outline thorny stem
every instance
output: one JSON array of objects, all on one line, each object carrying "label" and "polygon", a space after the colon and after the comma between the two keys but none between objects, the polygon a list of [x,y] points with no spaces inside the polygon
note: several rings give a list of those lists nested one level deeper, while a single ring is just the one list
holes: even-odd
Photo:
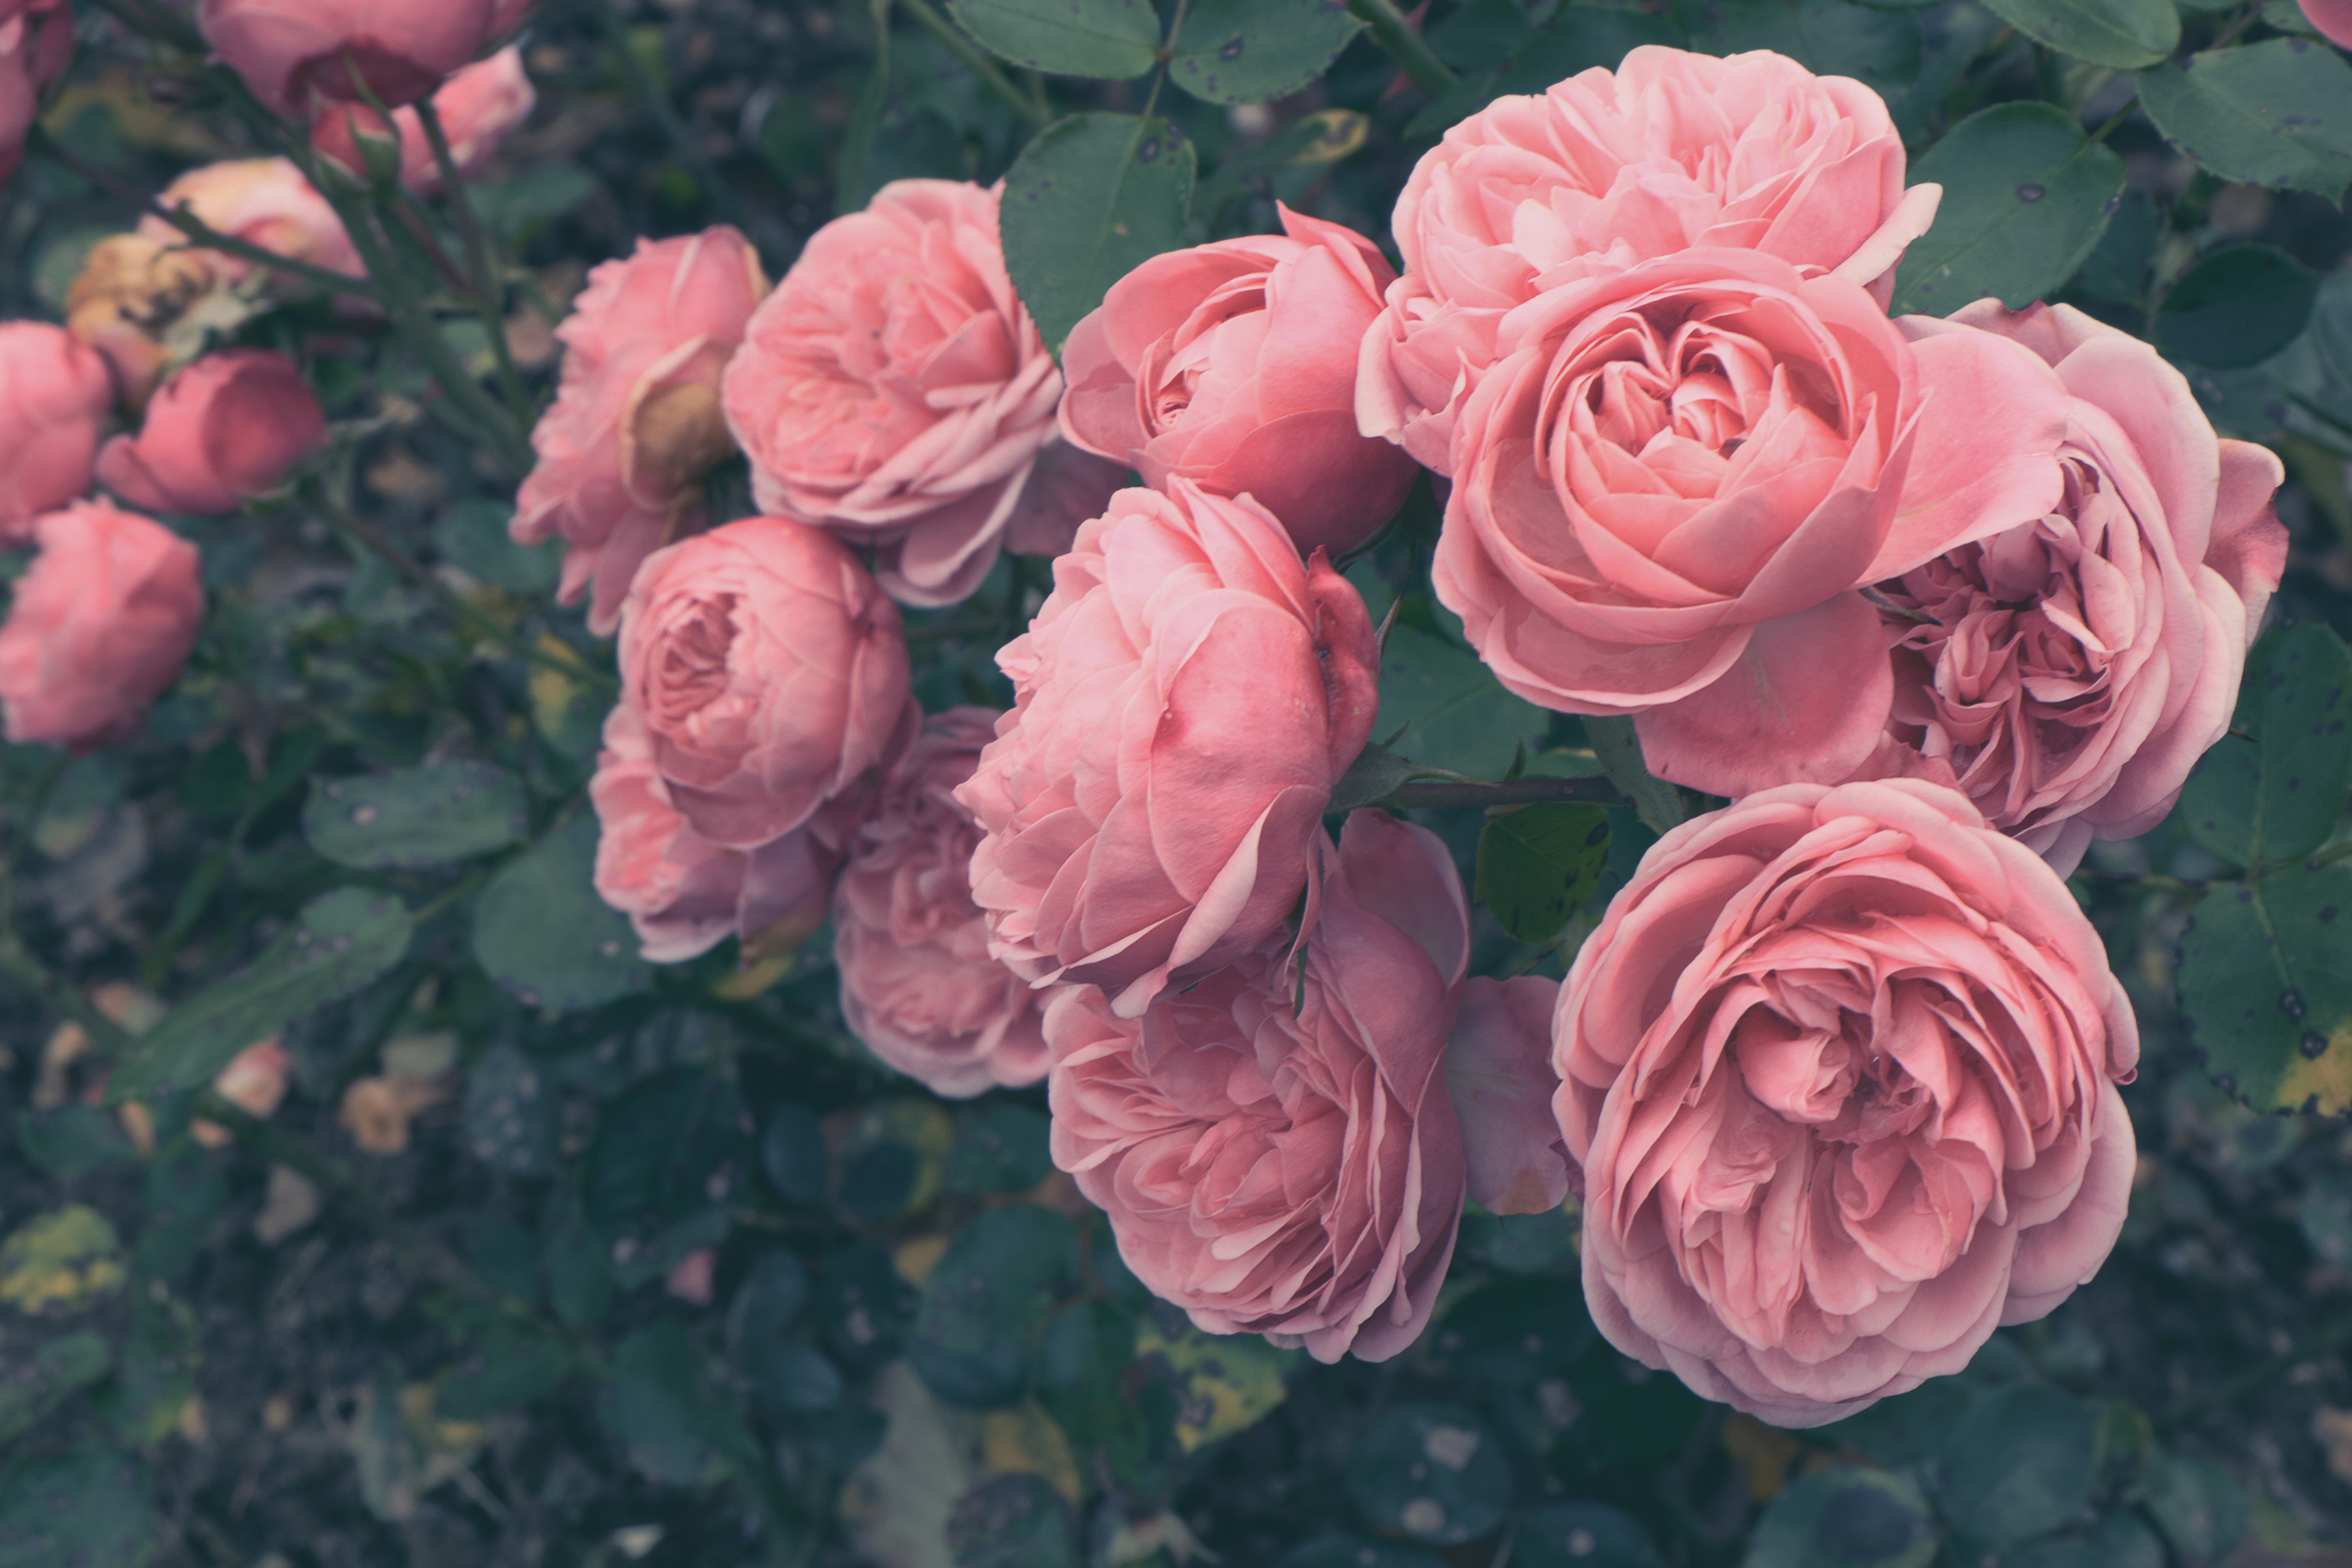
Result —
[{"label": "thorny stem", "polygon": [[1151,119],[1159,97],[1166,82],[1170,62],[1176,42],[1181,36],[1191,0],[1177,0],[1164,44],[1158,52],[1158,65],[1149,94],[1139,118],[1147,121]]},{"label": "thorny stem", "polygon": [[900,5],[1033,127],[1043,128],[1051,119],[1050,110],[1044,100],[1041,82],[1036,96],[1022,92],[982,50],[926,0],[898,0]]},{"label": "thorny stem", "polygon": [[1349,12],[1366,23],[1376,43],[1394,58],[1414,86],[1436,98],[1458,83],[1458,75],[1437,57],[1391,0],[1347,0]]},{"label": "thorny stem", "polygon": [[468,190],[430,96],[415,104],[423,130],[441,173],[443,186],[464,242],[474,301],[489,340],[509,408],[518,423],[527,428],[533,423],[533,412],[507,340],[499,272],[494,247],[475,213]]}]

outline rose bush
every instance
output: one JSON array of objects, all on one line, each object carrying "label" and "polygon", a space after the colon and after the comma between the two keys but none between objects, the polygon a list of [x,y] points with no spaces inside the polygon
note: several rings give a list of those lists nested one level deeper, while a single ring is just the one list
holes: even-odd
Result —
[{"label": "rose bush", "polygon": [[[509,46],[488,58],[458,69],[429,99],[443,126],[454,163],[464,177],[478,174],[509,133],[528,120],[538,99],[517,47]],[[415,106],[404,106],[386,113],[349,100],[320,105],[309,132],[314,149],[357,176],[367,178],[367,162],[358,143],[361,138],[373,139],[395,157],[399,183],[421,195],[433,195],[442,189],[443,175]]]}]

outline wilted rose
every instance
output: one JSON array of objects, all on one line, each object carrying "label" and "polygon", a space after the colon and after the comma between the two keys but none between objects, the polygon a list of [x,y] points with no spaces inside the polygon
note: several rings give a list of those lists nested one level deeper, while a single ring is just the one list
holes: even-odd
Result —
[{"label": "wilted rose", "polygon": [[210,261],[220,253],[186,248],[180,241],[161,242],[139,233],[110,235],[95,245],[68,290],[68,329],[104,359],[113,376],[115,393],[132,414],[141,411],[170,368],[194,361],[214,337],[234,331],[253,311],[253,303]]},{"label": "wilted rose", "polygon": [[192,515],[224,514],[279,486],[294,466],[321,448],[327,440],[326,416],[298,366],[284,355],[268,350],[236,349],[205,356],[172,375],[149,404],[139,433],[112,438],[99,455],[99,481],[131,505],[152,510]]},{"label": "wilted rose", "polygon": [[146,707],[175,681],[193,647],[205,606],[197,549],[165,528],[101,500],[78,503],[39,518],[33,531],[39,549],[29,569],[15,581],[5,623],[0,625],[0,707],[7,740],[20,744],[47,743],[85,750],[127,737],[137,730]]},{"label": "wilted rose", "polygon": [[1815,1426],[1964,1366],[1996,1327],[2041,1318],[2098,1269],[2119,1234],[2135,1164],[2133,1132],[2116,1085],[2132,1078],[2139,1047],[2131,1009],[2095,932],[2056,873],[2022,845],[1991,830],[1957,790],[1908,779],[1767,789],[1672,831],[1655,844],[1574,960],[1555,1019],[1556,1110],[1584,1180],[1583,1285],[1595,1323],[1617,1348],[1714,1397],[1782,1426]]},{"label": "wilted rose", "polygon": [[114,392],[106,362],[62,329],[37,321],[0,322],[0,549],[31,542],[35,519],[83,496],[91,483],[99,444],[110,413]]},{"label": "wilted rose", "polygon": [[[289,258],[358,278],[365,269],[339,216],[289,158],[271,157],[218,162],[191,170],[169,183],[155,199],[164,210],[181,210],[219,233]],[[217,250],[201,250],[205,264],[230,284],[282,285],[285,278],[246,258]],[[160,246],[186,246],[194,244],[172,223],[152,214],[142,219],[136,233]]]},{"label": "wilted rose", "polygon": [[704,526],[702,476],[735,450],[719,406],[719,380],[768,285],[753,248],[739,231],[722,225],[695,235],[639,243],[634,256],[597,267],[557,334],[566,349],[561,392],[532,434],[539,462],[521,487],[511,530],[516,541],[533,545],[559,536],[567,543],[559,601],[573,603],[593,590],[588,624],[598,635],[611,635],[638,566],[657,549]]},{"label": "wilted rose", "polygon": [[1377,706],[1377,651],[1363,601],[1318,552],[1305,563],[1276,520],[1255,502],[1214,497],[1179,478],[1167,491],[1123,490],[1055,564],[1055,587],[1027,632],[998,654],[1017,695],[973,777],[957,791],[987,834],[972,859],[973,898],[990,914],[993,953],[1031,981],[1099,984],[1120,1014],[1133,1016],[1176,974],[1202,974],[1256,947],[1287,915],[1307,880],[1308,857],[1333,784],[1363,748]]}]

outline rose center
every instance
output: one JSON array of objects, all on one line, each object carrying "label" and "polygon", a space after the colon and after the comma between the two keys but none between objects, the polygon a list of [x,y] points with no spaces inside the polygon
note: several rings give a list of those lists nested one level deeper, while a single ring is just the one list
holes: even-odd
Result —
[{"label": "rose center", "polygon": [[648,694],[657,722],[677,723],[709,706],[726,693],[730,684],[729,657],[735,636],[735,595],[722,593],[702,601],[671,627],[662,645],[661,661]]}]

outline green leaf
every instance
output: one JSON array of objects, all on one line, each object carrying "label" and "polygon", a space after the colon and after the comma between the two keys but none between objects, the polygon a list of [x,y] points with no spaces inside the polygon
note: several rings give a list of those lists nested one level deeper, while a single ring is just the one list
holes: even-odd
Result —
[{"label": "green leaf", "polygon": [[1935,1558],[1938,1541],[1927,1500],[1912,1481],[1883,1470],[1858,1468],[1823,1470],[1800,1478],[1773,1498],[1755,1529],[1742,1568],[1923,1568]]},{"label": "green leaf", "polygon": [[1945,193],[1932,229],[1907,248],[1898,271],[1893,310],[1946,315],[1990,294],[2013,309],[2053,295],[2097,246],[2126,184],[2124,160],[2103,145],[2090,141],[2074,118],[2049,105],[2021,102],[1999,105],[1971,116],[1934,144],[1910,171],[1914,183],[1940,182]]},{"label": "green leaf", "polygon": [[478,215],[484,225],[509,241],[517,245],[595,195],[600,188],[594,177],[575,162],[558,161],[543,163],[508,182],[470,183],[469,192]]},{"label": "green leaf", "polygon": [[947,1541],[954,1568],[1078,1568],[1082,1561],[1069,1506],[1049,1481],[1038,1475],[1016,1472],[996,1477],[964,1493],[953,1505],[947,1522]]},{"label": "green leaf", "polygon": [[2296,1207],[2297,1222],[2307,1245],[2316,1260],[2339,1270],[2352,1269],[2352,1173],[2330,1172],[2316,1176],[2306,1186]]},{"label": "green leaf", "polygon": [[142,1568],[152,1559],[162,1538],[147,1470],[135,1458],[97,1446],[87,1446],[58,1458],[32,1462],[12,1469],[0,1483],[0,1568]]},{"label": "green leaf", "polygon": [[826,1197],[827,1174],[823,1129],[816,1116],[804,1107],[787,1103],[775,1110],[762,1136],[761,1153],[762,1168],[776,1191],[790,1202],[808,1206],[822,1204]]},{"label": "green leaf", "polygon": [[1511,936],[1525,943],[1542,944],[1557,936],[1593,892],[1606,865],[1610,831],[1606,807],[1542,802],[1491,815],[1477,842],[1475,877],[1477,896],[1490,906]]},{"label": "green leaf", "polygon": [[473,1064],[467,1076],[465,1112],[467,1144],[476,1157],[496,1173],[521,1176],[543,1176],[553,1168],[559,1145],[561,1107],[548,1090],[537,1064],[511,1044],[499,1044]]},{"label": "green leaf", "polygon": [[1027,1105],[1006,1100],[992,1100],[971,1108],[960,1116],[956,1141],[949,1155],[943,1177],[948,1191],[965,1194],[1013,1194],[1031,1190],[1054,1170],[1048,1146],[1049,1122],[1045,1114]]},{"label": "green leaf", "polygon": [[2177,814],[2196,842],[2239,867],[2295,861],[2320,847],[2336,828],[2352,790],[2352,653],[2330,627],[2306,622],[2273,630],[2261,639],[2248,659],[2231,727],[2241,733],[2227,735],[2200,758],[2185,785]]},{"label": "green leaf", "polygon": [[396,966],[407,952],[411,933],[410,914],[399,899],[386,894],[350,886],[321,894],[306,904],[294,923],[245,972],[215,985],[177,1007],[143,1038],[110,1081],[110,1097],[121,1100],[192,1088],[207,1082],[244,1049],[280,1032],[287,1023],[358,990]]},{"label": "green leaf", "polygon": [[1585,732],[1603,772],[1633,805],[1642,825],[1661,835],[1684,820],[1683,799],[1675,787],[1648,774],[1633,718],[1620,716],[1588,716],[1584,720]]},{"label": "green leaf", "polygon": [[2262,246],[2240,246],[2211,254],[2180,279],[2164,298],[2156,324],[2157,345],[2168,358],[2223,368],[2245,367],[2270,358],[2296,338],[2308,322],[2317,298],[2317,277],[2283,251]]},{"label": "green leaf", "polygon": [[443,511],[433,526],[433,542],[442,560],[483,583],[519,594],[534,596],[552,593],[560,579],[562,549],[556,540],[530,547],[514,542],[509,531],[514,507],[495,501],[477,499],[455,503]]},{"label": "green leaf", "polygon": [[968,1406],[999,1406],[1018,1396],[1026,1384],[1030,1339],[1078,1274],[1075,1228],[1065,1216],[1026,1204],[982,1211],[957,1231],[924,1281],[908,1355],[931,1393],[950,1404]]},{"label": "green leaf", "polygon": [[1445,1568],[1445,1560],[1418,1549],[1389,1542],[1372,1542],[1353,1535],[1327,1532],[1291,1549],[1276,1561],[1273,1568]]},{"label": "green leaf", "polygon": [[549,1336],[501,1324],[487,1334],[478,1348],[437,1385],[435,1407],[436,1416],[455,1421],[477,1421],[495,1412],[529,1406],[553,1394],[572,1373],[575,1362],[564,1345]]},{"label": "green leaf", "polygon": [[1412,759],[1375,743],[1368,745],[1333,787],[1327,811],[1339,815],[1383,799],[1412,778],[1418,765]]},{"label": "green leaf", "polygon": [[646,1079],[606,1108],[588,1152],[582,1208],[589,1227],[609,1245],[618,1279],[627,1288],[659,1275],[697,1247],[713,1244],[727,1233],[730,1208],[747,1179],[751,1154],[748,1115],[733,1085],[712,1070],[685,1066]]},{"label": "green leaf", "polygon": [[2105,233],[2074,275],[2075,285],[2095,298],[2114,303],[2135,304],[2144,296],[2162,225],[2154,203],[2146,191],[2127,187]]},{"label": "green leaf", "polygon": [[18,1360],[0,1375],[0,1444],[15,1439],[63,1404],[76,1393],[102,1380],[112,1368],[112,1354],[106,1341],[95,1333],[80,1331],[45,1343],[28,1358]]},{"label": "green leaf", "polygon": [[1212,1335],[1188,1326],[1171,1336],[1154,1322],[1139,1323],[1134,1338],[1135,1360],[1163,1373],[1181,1399],[1172,1432],[1186,1453],[1250,1428],[1281,1405],[1287,1396],[1282,1375],[1298,1353],[1279,1349],[1255,1335]]},{"label": "green leaf", "polygon": [[313,778],[302,817],[305,838],[321,856],[344,865],[371,870],[415,869],[487,854],[520,841],[529,828],[522,783],[504,769],[485,762],[465,761],[336,779]]},{"label": "green leaf", "polygon": [[2057,51],[2098,65],[2125,69],[2152,65],[2166,59],[2180,41],[2179,17],[2170,0],[1984,0],[1989,8],[2028,37]]},{"label": "green leaf", "polygon": [[1136,78],[1152,68],[1160,39],[1160,20],[1150,0],[948,0],[951,15],[984,47],[1013,64],[1051,74],[1118,79]]},{"label": "green leaf", "polygon": [[[1975,1400],[1943,1443],[1945,1483],[1942,1511],[1969,1540],[1999,1547],[2052,1531],[2075,1516],[2090,1498],[2095,1479],[2095,1444],[2098,1417],[2089,1406],[2055,1389],[2031,1385],[1996,1388]],[[1923,1565],[1934,1552],[1932,1540],[1916,1562]]]},{"label": "green leaf", "polygon": [[207,1245],[213,1222],[227,1201],[227,1186],[221,1161],[189,1136],[181,1135],[163,1144],[150,1161],[144,1174],[144,1203],[135,1254],[135,1270],[145,1280],[171,1281],[188,1270]]},{"label": "green leaf", "polygon": [[1853,77],[1884,94],[1900,89],[1918,73],[1922,65],[1923,36],[1919,21],[1912,15],[1830,0],[1801,0],[1792,6],[1780,0],[1723,0],[1717,8],[1721,25],[1718,36],[1707,47],[1726,53],[1768,48],[1790,57],[1819,74]]},{"label": "green leaf", "polygon": [[1391,1406],[1360,1438],[1345,1470],[1345,1488],[1362,1517],[1379,1528],[1434,1545],[1454,1545],[1477,1539],[1498,1526],[1512,1501],[1512,1468],[1501,1444],[1475,1411],[1457,1404],[1406,1403]]},{"label": "green leaf", "polygon": [[504,867],[478,896],[475,905],[472,945],[475,958],[494,981],[529,1007],[576,1010],[595,1007],[646,988],[650,977],[626,916],[604,904],[593,889],[593,869],[600,828],[594,816],[583,813],[546,836],[531,852]]},{"label": "green leaf", "polygon": [[1660,1561],[1649,1533],[1638,1521],[1618,1509],[1596,1502],[1555,1503],[1530,1515],[1514,1538],[1512,1562],[1523,1568],[1657,1568]]},{"label": "green leaf", "polygon": [[1087,111],[1049,125],[1028,143],[1006,175],[999,222],[1008,273],[1044,336],[1056,350],[1078,320],[1099,306],[1108,287],[1143,261],[1180,245],[1194,179],[1196,156],[1193,147],[1165,120]]},{"label": "green leaf", "polygon": [[2352,868],[2337,862],[2315,868],[2295,867],[2249,883],[2222,883],[2204,894],[2182,936],[2177,982],[2184,1029],[2215,1082],[2257,1109],[2339,1113],[2352,1109],[2352,944],[2346,941],[2347,915],[2352,915]]},{"label": "green leaf", "polygon": [[2307,38],[2292,37],[2199,54],[2184,68],[2168,63],[2138,73],[2139,103],[2164,135],[2221,180],[2278,188],[2308,190],[2338,201],[2352,180],[2352,70],[2332,47]]},{"label": "green leaf", "polygon": [[541,1244],[541,1264],[546,1280],[549,1302],[560,1321],[572,1328],[593,1328],[609,1310],[618,1287],[610,1261],[610,1249],[586,1224],[577,1195],[566,1185],[547,1205]]},{"label": "green leaf", "polygon": [[728,1467],[714,1428],[721,1417],[721,1397],[704,1372],[695,1344],[682,1323],[670,1318],[630,1333],[614,1350],[610,1377],[599,1393],[597,1406],[601,1424],[635,1469],[657,1484],[684,1487],[706,1484],[724,1475]]},{"label": "green leaf", "polygon": [[1502,1388],[1530,1386],[1544,1378],[1563,1376],[1595,1346],[1599,1338],[1587,1315],[1580,1286],[1572,1281],[1538,1277],[1503,1280],[1479,1288],[1451,1306],[1443,1320],[1441,1342],[1448,1347],[1448,1366],[1455,1375]]},{"label": "green leaf", "polygon": [[33,1163],[63,1180],[72,1182],[111,1166],[133,1163],[138,1156],[114,1119],[106,1110],[76,1100],[50,1109],[24,1108],[16,1116],[16,1146]]},{"label": "green leaf", "polygon": [[1363,26],[1339,0],[1194,0],[1174,43],[1168,79],[1197,98],[1219,104],[1260,103],[1289,95],[1320,77]]},{"label": "green leaf", "polygon": [[158,1288],[135,1295],[131,1325],[122,1346],[120,1369],[103,1401],[108,1419],[119,1438],[130,1447],[144,1448],[161,1442],[175,1429],[182,1411],[194,1393],[201,1355],[196,1319],[188,1306]]},{"label": "green leaf", "polygon": [[1593,67],[1614,68],[1628,50],[1644,44],[1677,46],[1685,41],[1681,30],[1666,18],[1634,10],[1577,5],[1562,7],[1547,26],[1530,31],[1521,25],[1517,36],[1507,40],[1490,31],[1487,44],[1506,43],[1503,57],[1481,69],[1467,70],[1460,82],[1415,115],[1403,131],[1409,140],[1431,139],[1502,95],[1540,93],[1554,83]]},{"label": "green leaf", "polygon": [[1506,690],[1475,655],[1432,633],[1402,624],[1391,629],[1381,660],[1380,710],[1372,732],[1397,753],[1423,766],[1440,768],[1481,779],[1500,779],[1518,749],[1536,750],[1549,725],[1549,714]]},{"label": "green leaf", "polygon": [[2211,1461],[2166,1457],[2158,1458],[2150,1468],[2144,1485],[2147,1509],[2179,1556],[2189,1563],[2214,1563],[2228,1553],[2247,1531],[2250,1510],[2244,1488],[2231,1471]]}]

